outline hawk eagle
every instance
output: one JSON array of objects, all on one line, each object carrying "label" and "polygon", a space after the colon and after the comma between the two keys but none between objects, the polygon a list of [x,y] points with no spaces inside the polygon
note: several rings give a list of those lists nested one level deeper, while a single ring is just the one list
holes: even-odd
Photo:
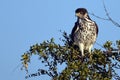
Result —
[{"label": "hawk eagle", "polygon": [[91,49],[92,49],[94,43],[95,43],[98,33],[98,27],[96,23],[94,22],[96,21],[92,21],[89,16],[87,10],[84,8],[78,8],[77,10],[76,8],[75,14],[77,17],[77,21],[74,26],[71,33],[71,38],[74,45],[78,46],[80,51],[81,51],[82,56],[84,56],[84,51],[86,50],[90,53],[91,53]]}]

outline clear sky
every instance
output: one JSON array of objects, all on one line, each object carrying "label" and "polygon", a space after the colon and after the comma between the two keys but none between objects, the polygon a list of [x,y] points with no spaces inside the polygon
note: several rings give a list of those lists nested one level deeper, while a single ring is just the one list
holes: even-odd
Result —
[{"label": "clear sky", "polygon": [[[74,12],[76,8],[83,7],[87,9],[90,12],[105,18],[106,17],[102,2],[102,0],[0,0],[0,50],[0,79],[3,80],[25,80],[24,75],[25,77],[25,72],[20,70],[21,64],[20,63],[21,55],[28,50],[30,46],[36,43],[40,43],[45,40],[49,40],[50,38],[54,37],[56,43],[61,44],[61,41],[58,39],[63,36],[62,35],[59,31],[60,30],[65,31],[68,33],[70,33],[76,20],[76,18]],[[114,41],[120,39],[120,28],[119,28],[115,26],[110,22],[101,20],[90,15],[91,18],[98,24],[99,28],[99,34],[97,40],[98,43],[103,44],[106,40],[110,40]],[[120,9],[119,11],[120,4],[120,0],[105,0],[105,3],[110,15],[113,19],[119,23],[120,23]],[[28,79],[29,80],[48,80],[50,79],[45,76],[34,78]],[[36,64],[39,64],[37,56],[32,63],[35,63],[32,67],[36,68]],[[101,47],[95,44],[95,47],[100,48],[102,48]],[[19,67],[17,67],[19,64],[20,66]],[[39,65],[42,66],[42,64]]]}]

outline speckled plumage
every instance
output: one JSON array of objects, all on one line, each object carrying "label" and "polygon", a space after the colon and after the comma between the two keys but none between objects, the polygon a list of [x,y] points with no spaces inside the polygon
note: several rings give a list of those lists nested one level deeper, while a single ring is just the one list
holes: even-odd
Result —
[{"label": "speckled plumage", "polygon": [[86,18],[87,19],[79,19],[76,23],[74,27],[74,30],[72,32],[72,38],[74,45],[77,45],[79,47],[82,54],[84,57],[84,50],[90,51],[88,52],[91,53],[91,49],[96,40],[98,33],[98,28],[95,22],[91,20]]}]

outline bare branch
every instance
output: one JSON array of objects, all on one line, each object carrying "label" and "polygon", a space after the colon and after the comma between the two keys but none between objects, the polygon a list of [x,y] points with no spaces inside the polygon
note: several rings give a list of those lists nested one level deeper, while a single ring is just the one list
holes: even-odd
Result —
[{"label": "bare branch", "polygon": [[103,0],[103,4],[105,12],[106,12],[106,16],[108,17],[109,21],[111,21],[115,26],[120,27],[120,24],[113,20],[110,16],[107,10],[105,5],[104,0]]},{"label": "bare branch", "polygon": [[98,16],[93,13],[88,13],[91,15],[97,18],[104,20],[108,20],[109,22],[109,19],[100,17],[101,16]]},{"label": "bare branch", "polygon": [[99,19],[100,19],[112,22],[115,26],[120,27],[120,24],[113,20],[110,16],[105,5],[104,0],[103,1],[103,5],[107,18],[103,18],[94,14],[95,13],[88,13],[91,15]]}]

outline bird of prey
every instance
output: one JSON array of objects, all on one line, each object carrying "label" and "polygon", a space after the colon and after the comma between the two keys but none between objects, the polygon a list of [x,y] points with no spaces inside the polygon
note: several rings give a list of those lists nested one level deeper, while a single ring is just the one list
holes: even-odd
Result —
[{"label": "bird of prey", "polygon": [[78,46],[82,56],[86,55],[85,54],[84,51],[86,50],[90,53],[91,53],[91,49],[92,49],[94,43],[95,43],[98,33],[98,27],[96,23],[96,22],[91,20],[88,14],[88,11],[84,8],[78,8],[77,10],[76,8],[75,14],[77,18],[77,21],[74,26],[71,33],[71,37],[73,44],[74,45]]}]

